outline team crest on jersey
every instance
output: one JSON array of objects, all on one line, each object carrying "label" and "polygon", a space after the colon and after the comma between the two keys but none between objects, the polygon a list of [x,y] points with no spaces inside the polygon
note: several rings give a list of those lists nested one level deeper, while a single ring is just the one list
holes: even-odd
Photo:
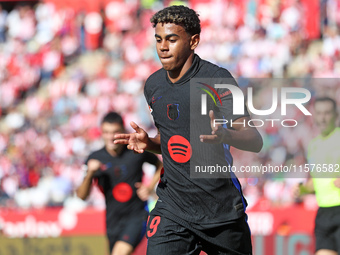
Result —
[{"label": "team crest on jersey", "polygon": [[114,169],[114,173],[115,177],[125,177],[127,174],[127,169],[126,165],[119,165],[121,166],[116,166]]},{"label": "team crest on jersey", "polygon": [[167,115],[170,120],[174,120],[178,119],[179,115],[179,104],[168,104],[167,107]]}]

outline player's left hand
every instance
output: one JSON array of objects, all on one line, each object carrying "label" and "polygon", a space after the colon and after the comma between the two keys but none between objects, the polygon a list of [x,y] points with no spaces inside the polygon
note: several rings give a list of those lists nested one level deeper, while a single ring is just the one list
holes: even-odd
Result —
[{"label": "player's left hand", "polygon": [[136,123],[132,121],[129,125],[136,131],[135,133],[127,134],[117,134],[113,137],[115,138],[114,144],[126,144],[128,149],[133,151],[137,153],[143,153],[147,146],[149,139],[149,137],[145,130],[139,127]]},{"label": "player's left hand", "polygon": [[136,191],[139,198],[143,201],[147,201],[152,191],[149,187],[140,182],[136,182],[138,183],[135,183],[135,187],[137,188],[137,191]]},{"label": "player's left hand", "polygon": [[211,110],[210,109],[209,113],[211,128],[212,130],[211,135],[200,135],[200,141],[206,143],[211,143],[213,144],[222,143],[226,134],[226,132],[227,132],[225,128],[223,128],[221,124],[215,124],[215,116],[213,111]]}]

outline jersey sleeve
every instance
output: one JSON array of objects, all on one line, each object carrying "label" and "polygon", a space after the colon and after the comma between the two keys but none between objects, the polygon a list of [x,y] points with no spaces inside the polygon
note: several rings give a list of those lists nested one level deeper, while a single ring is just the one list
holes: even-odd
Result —
[{"label": "jersey sleeve", "polygon": [[152,85],[152,81],[150,81],[154,79],[150,79],[150,76],[145,83],[144,90],[144,94],[146,101],[147,102],[150,113],[152,116],[156,127],[159,129],[159,125],[158,124],[155,120],[154,116],[153,115],[152,100],[152,96],[153,92],[151,91]]},{"label": "jersey sleeve", "polygon": [[159,160],[158,157],[154,154],[146,151],[146,152],[143,153],[143,157],[144,155],[143,159],[144,161],[153,165],[156,165]]},{"label": "jersey sleeve", "polygon": [[145,82],[144,91],[144,95],[147,103],[150,108],[151,103],[150,94],[151,93],[149,89],[147,88],[149,88],[149,84],[147,83],[149,83],[149,79]]},{"label": "jersey sleeve", "polygon": [[[217,104],[216,103],[217,112],[219,112],[220,117],[224,118],[224,119],[228,120],[228,124],[231,120],[234,121],[242,117],[248,117],[249,113],[246,106],[244,100],[243,96],[243,101],[240,106],[243,107],[243,113],[239,114],[234,114],[234,99],[235,95],[227,88],[216,88],[219,97],[216,98]],[[240,89],[236,81],[230,73],[229,71],[223,68],[219,68],[215,73],[212,81],[216,84],[226,84],[234,86]],[[240,100],[240,98],[237,99]]]}]

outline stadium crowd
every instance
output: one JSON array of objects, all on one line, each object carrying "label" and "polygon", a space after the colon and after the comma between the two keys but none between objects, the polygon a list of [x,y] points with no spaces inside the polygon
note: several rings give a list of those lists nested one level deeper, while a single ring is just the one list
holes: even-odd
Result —
[{"label": "stadium crowd", "polygon": [[[87,154],[101,147],[99,123],[104,114],[111,110],[121,113],[126,124],[133,120],[151,132],[156,132],[143,95],[143,85],[147,77],[160,67],[154,47],[153,29],[149,23],[152,13],[163,4],[157,1],[148,1],[149,9],[134,0],[118,6],[114,18],[104,11],[100,12],[103,22],[99,21],[93,25],[88,13],[70,8],[58,8],[52,4],[43,1],[33,5],[17,4],[14,9],[7,11],[0,6],[0,207],[13,208],[37,208],[70,204],[84,205],[74,197],[74,190],[84,176],[81,167]],[[249,0],[241,12],[236,1],[205,1],[205,5],[196,4],[198,13],[202,16],[202,38],[196,54],[228,69],[239,81],[240,87],[245,90],[247,86],[244,78],[275,79],[297,77],[304,81],[303,86],[312,92],[312,97],[326,95],[333,97],[340,106],[340,84],[336,82],[325,82],[327,78],[340,78],[340,1],[326,1],[326,12],[319,15],[320,34],[312,35],[305,29],[306,11],[300,1],[261,1]],[[306,164],[305,152],[308,142],[315,133],[311,119],[306,117],[296,108],[288,113],[300,123],[294,130],[267,125],[259,128],[266,144],[259,155],[252,155],[238,151],[234,152],[236,163],[241,165],[262,164]],[[263,198],[272,205],[281,206],[295,202],[290,188],[301,179],[268,175],[241,179],[250,207]],[[263,86],[255,94],[254,101],[259,109],[268,109],[271,88]],[[95,189],[86,205],[104,207],[104,201]],[[93,26],[99,26],[99,35],[94,43],[90,43],[89,32]],[[116,22],[105,22],[109,15]],[[189,6],[200,1],[189,1]],[[324,78],[312,84],[318,78]]]}]

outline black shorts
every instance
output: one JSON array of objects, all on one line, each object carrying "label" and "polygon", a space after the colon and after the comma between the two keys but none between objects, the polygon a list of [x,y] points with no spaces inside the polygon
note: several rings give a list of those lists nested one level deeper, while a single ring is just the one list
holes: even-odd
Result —
[{"label": "black shorts", "polygon": [[245,255],[251,255],[252,253],[251,237],[249,228],[246,220],[246,216],[219,227],[215,227],[203,230],[198,230],[189,225],[189,223],[180,224],[166,217],[158,215],[150,215],[147,225],[146,235],[148,239],[147,251],[147,255],[170,255],[174,254],[179,255],[196,255],[203,251],[211,255],[234,255],[238,254]]},{"label": "black shorts", "polygon": [[123,218],[118,221],[114,229],[107,230],[107,235],[109,243],[110,252],[112,252],[114,245],[117,241],[123,241],[128,243],[134,247],[135,249],[145,235],[146,227],[146,217],[147,215],[145,211],[145,214],[139,215],[135,215]]},{"label": "black shorts", "polygon": [[316,251],[322,249],[326,249],[335,251],[340,254],[340,206],[336,206],[334,207],[330,207],[326,208],[326,207],[319,208],[315,220],[315,227],[314,231],[316,240]]}]

